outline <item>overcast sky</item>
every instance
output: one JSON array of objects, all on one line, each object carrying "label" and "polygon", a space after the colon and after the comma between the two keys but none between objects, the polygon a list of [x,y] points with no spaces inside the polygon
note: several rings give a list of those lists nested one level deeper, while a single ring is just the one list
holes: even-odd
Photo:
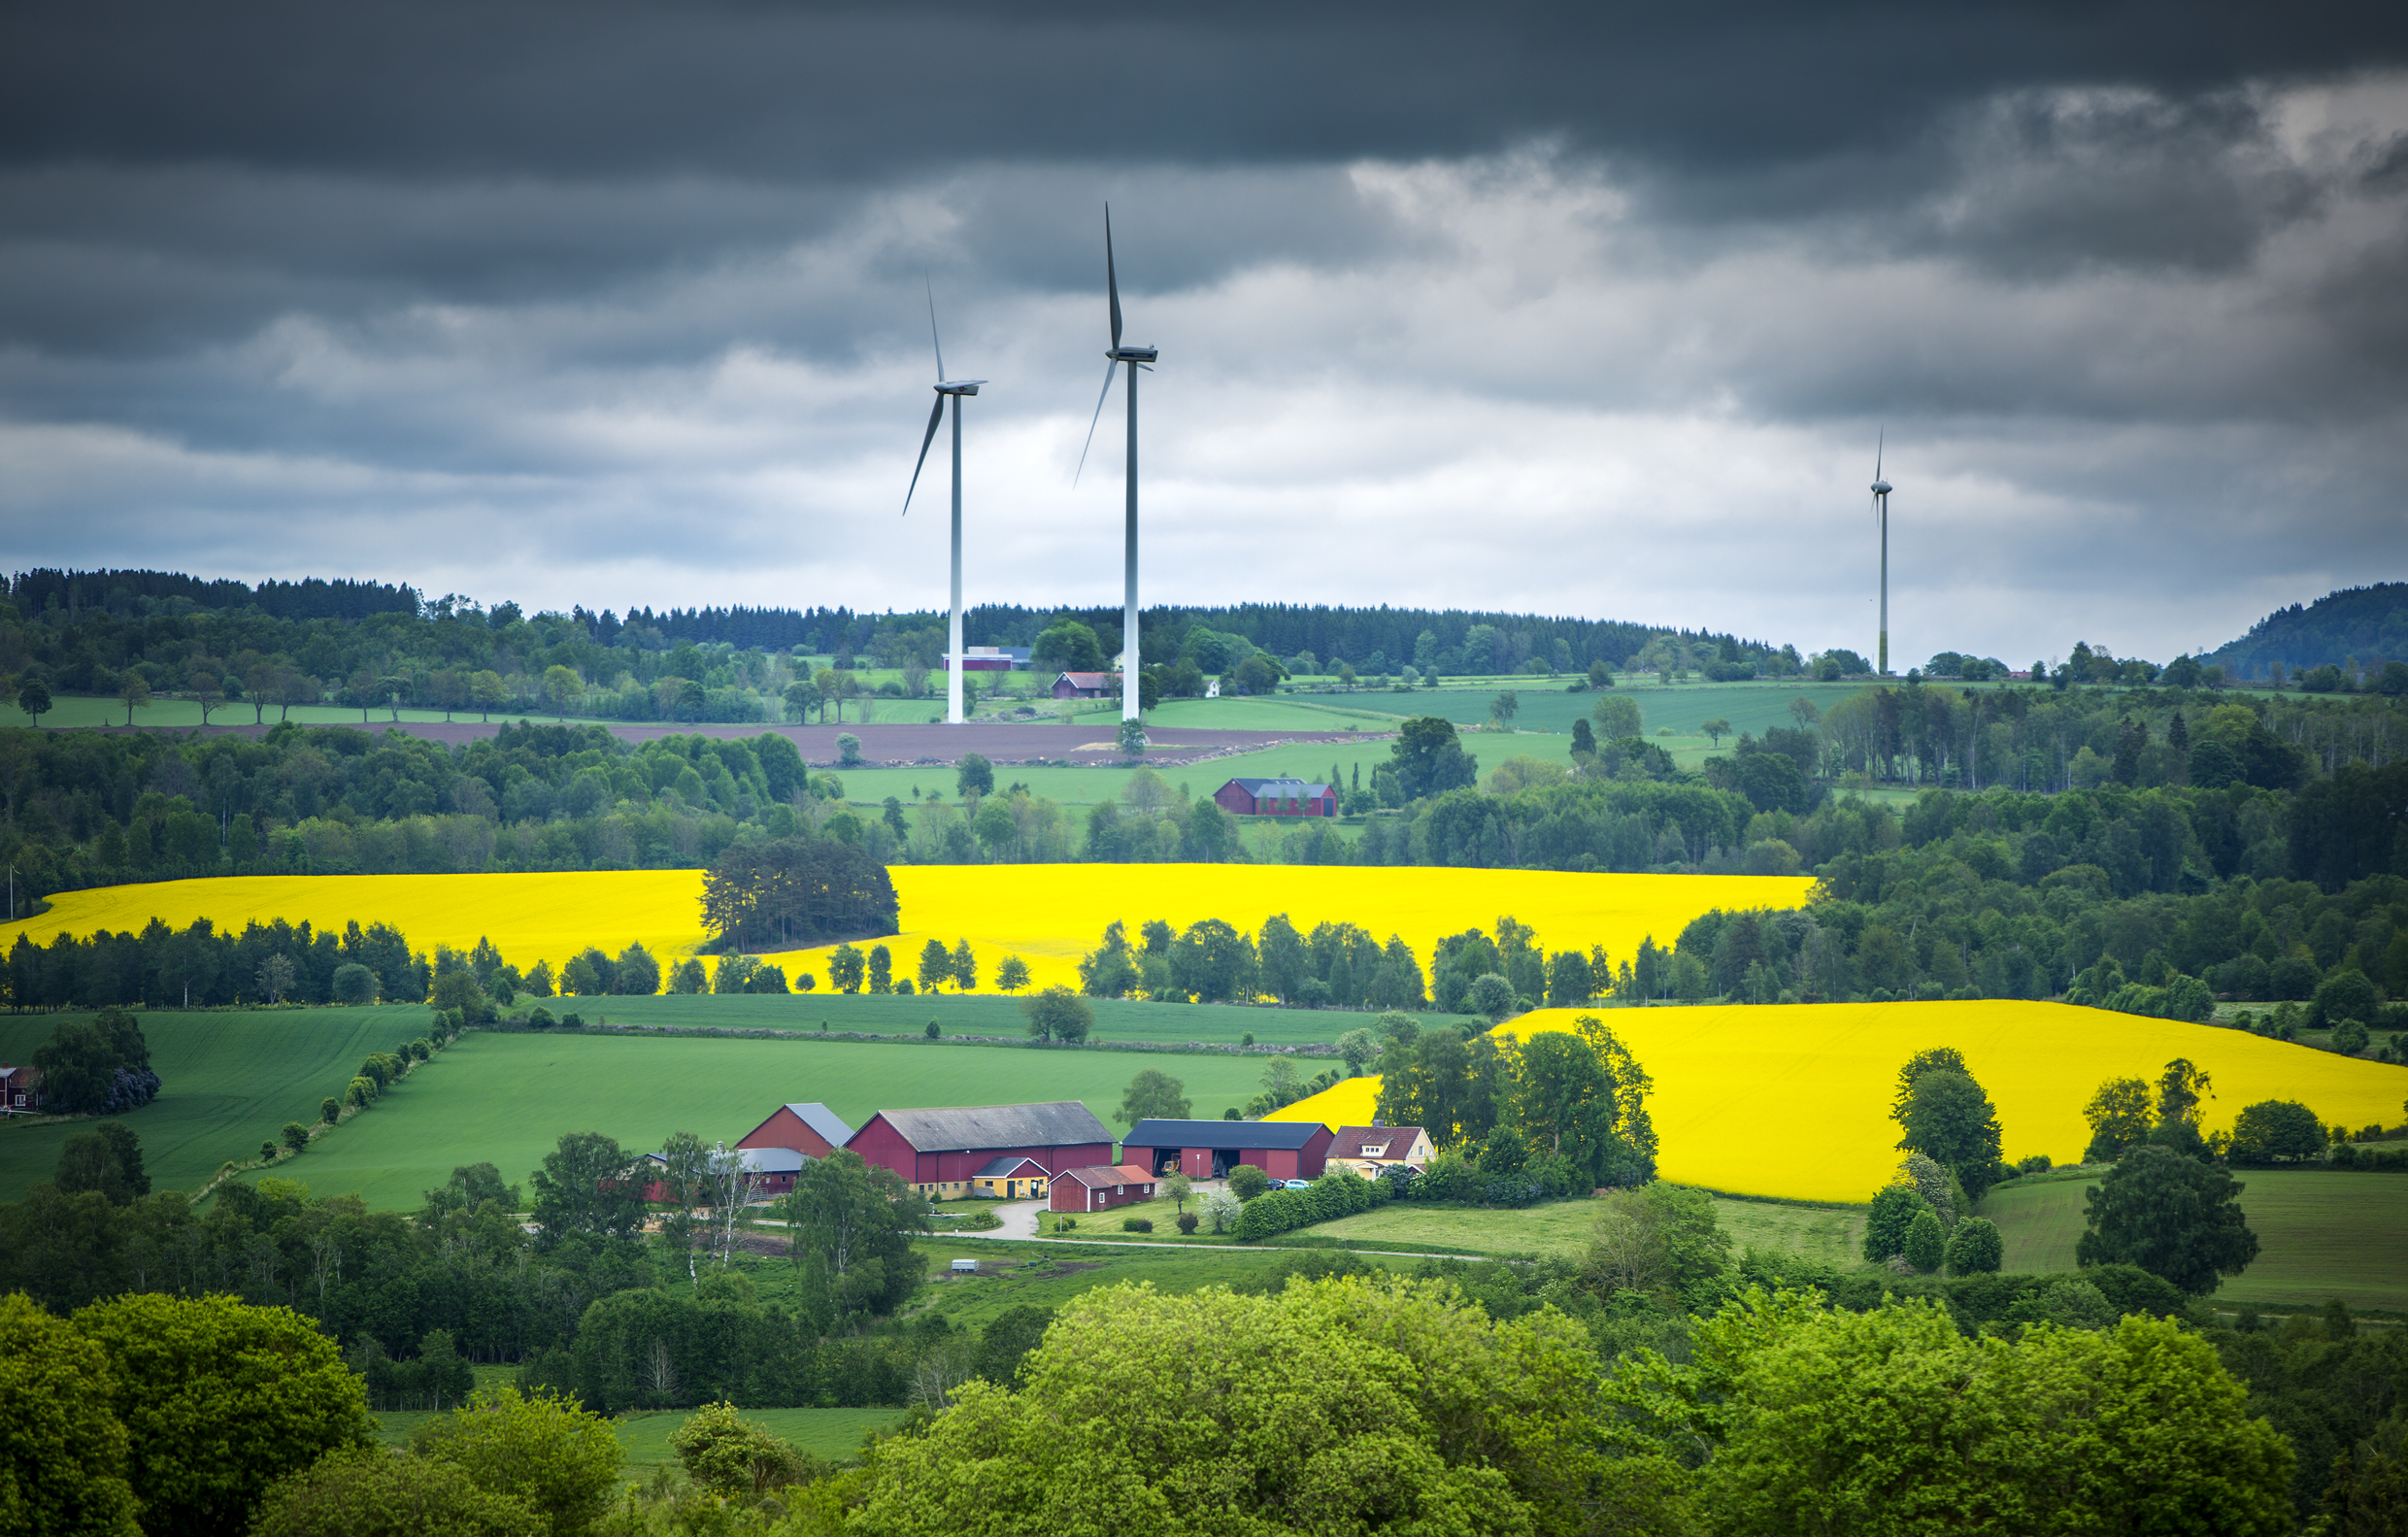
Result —
[{"label": "overcast sky", "polygon": [[1163,349],[1142,387],[1145,600],[1419,604],[1583,614],[1872,652],[1877,546],[1866,486],[1887,433],[1895,665],[1957,648],[2026,663],[2083,639],[2157,658],[2224,642],[2272,608],[2408,569],[2408,8],[2350,3],[1742,6],[540,4],[521,1],[209,5],[84,0],[0,16],[0,516],[10,565],[147,566],[239,578],[359,575],[539,607],[746,604],[938,607],[946,597],[944,438],[908,518],[899,517],[934,378],[923,283],[933,285],[951,372],[991,381],[965,415],[969,601],[1118,603],[1122,456],[1117,393],[1074,488],[1106,345],[1101,212],[1111,200],[1129,341]]}]

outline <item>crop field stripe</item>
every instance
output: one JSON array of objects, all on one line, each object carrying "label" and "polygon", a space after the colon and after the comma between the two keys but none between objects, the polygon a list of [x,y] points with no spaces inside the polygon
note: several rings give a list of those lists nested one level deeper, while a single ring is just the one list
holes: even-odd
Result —
[{"label": "crop field stripe", "polygon": [[[226,1160],[250,1158],[290,1119],[316,1123],[322,1098],[342,1095],[361,1058],[423,1034],[429,1019],[423,1006],[368,1009],[173,1014],[145,1014],[141,1020],[163,1088],[154,1102],[120,1118],[141,1139],[146,1168],[157,1189],[196,1189],[212,1179]],[[20,1200],[26,1185],[52,1177],[61,1144],[92,1122],[75,1121],[0,1126],[0,1199]],[[0,1016],[0,1060],[24,1062],[65,1016]],[[347,1125],[319,1144],[326,1147],[350,1133]]]}]

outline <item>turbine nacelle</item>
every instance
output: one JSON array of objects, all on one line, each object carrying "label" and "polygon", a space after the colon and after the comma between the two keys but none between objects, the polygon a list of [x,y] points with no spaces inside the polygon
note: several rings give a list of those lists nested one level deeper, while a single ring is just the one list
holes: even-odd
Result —
[{"label": "turbine nacelle", "polygon": [[942,381],[933,386],[938,394],[945,395],[976,396],[979,392],[979,386],[989,381],[982,380]]},{"label": "turbine nacelle", "polygon": [[1878,496],[1885,496],[1890,493],[1893,488],[1891,484],[1882,480],[1877,480],[1870,487],[1872,493]]},{"label": "turbine nacelle", "polygon": [[1107,351],[1106,357],[1114,363],[1126,362],[1134,364],[1150,364],[1158,360],[1158,350],[1154,348],[1122,347],[1116,346]]}]

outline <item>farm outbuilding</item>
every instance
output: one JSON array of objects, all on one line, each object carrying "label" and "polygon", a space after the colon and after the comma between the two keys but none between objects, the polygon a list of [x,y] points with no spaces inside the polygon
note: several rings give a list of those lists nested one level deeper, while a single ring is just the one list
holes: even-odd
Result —
[{"label": "farm outbuilding", "polygon": [[973,1193],[979,1196],[1000,1199],[1037,1198],[1046,1195],[1051,1173],[1033,1158],[1025,1155],[1004,1155],[976,1171],[972,1178]]},{"label": "farm outbuilding", "polygon": [[45,1100],[41,1072],[37,1067],[0,1065],[0,1109],[10,1113],[36,1113],[42,1110]]},{"label": "farm outbuilding", "polygon": [[[1028,667],[1031,648],[1011,648],[981,646],[971,646],[964,649],[962,667],[964,672],[1005,672]],[[952,657],[948,655],[940,660],[940,670],[952,670]]]},{"label": "farm outbuilding", "polygon": [[1097,672],[1061,672],[1052,686],[1052,696],[1056,699],[1088,698],[1101,698],[1118,691],[1119,682],[1116,674]]},{"label": "farm outbuilding", "polygon": [[1323,1123],[1147,1119],[1136,1123],[1123,1141],[1122,1159],[1127,1164],[1160,1172],[1173,1168],[1193,1178],[1222,1178],[1239,1163],[1255,1165],[1273,1179],[1316,1179],[1323,1172],[1333,1134]]},{"label": "farm outbuilding", "polygon": [[1152,1200],[1157,1187],[1156,1178],[1144,1167],[1134,1164],[1121,1164],[1062,1170],[1053,1181],[1050,1207],[1053,1212],[1074,1214],[1101,1210]]},{"label": "farm outbuilding", "polygon": [[1292,779],[1230,779],[1212,797],[1222,810],[1234,815],[1246,815],[1336,818],[1339,814],[1340,787],[1329,784]]},{"label": "farm outbuilding", "polygon": [[823,1157],[846,1145],[855,1133],[853,1127],[820,1102],[797,1102],[785,1104],[735,1144],[738,1149],[785,1148],[809,1158]]},{"label": "farm outbuilding", "polygon": [[1098,1166],[1111,1158],[1114,1141],[1111,1131],[1080,1101],[1002,1106],[878,1111],[846,1145],[871,1164],[892,1169],[922,1194],[951,1199],[970,1195],[983,1171],[1004,1157],[1025,1157],[1049,1178],[1066,1168]]}]

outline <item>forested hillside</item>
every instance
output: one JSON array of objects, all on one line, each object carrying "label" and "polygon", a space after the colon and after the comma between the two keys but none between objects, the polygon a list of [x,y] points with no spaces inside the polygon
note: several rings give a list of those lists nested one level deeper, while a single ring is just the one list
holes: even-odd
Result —
[{"label": "forested hillside", "polygon": [[2335,591],[2304,607],[2296,603],[2274,612],[2248,632],[2200,660],[2223,665],[2236,679],[2262,679],[2274,676],[2278,667],[2293,677],[2323,665],[2378,671],[2385,660],[2408,659],[2408,583],[2386,583]]}]

